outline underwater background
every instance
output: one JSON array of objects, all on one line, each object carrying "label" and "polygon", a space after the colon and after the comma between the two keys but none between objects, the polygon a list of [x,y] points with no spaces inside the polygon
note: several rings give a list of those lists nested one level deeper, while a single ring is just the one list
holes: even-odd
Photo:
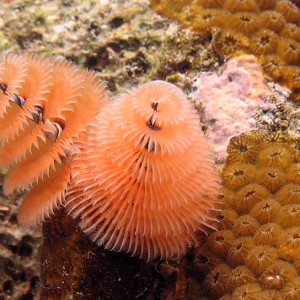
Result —
[{"label": "underwater background", "polygon": [[[7,0],[1,3],[0,16],[0,49],[2,53],[31,52],[47,57],[64,58],[83,68],[95,70],[106,83],[112,97],[136,85],[154,80],[163,80],[180,87],[197,109],[202,130],[212,147],[216,165],[221,174],[222,184],[219,198],[223,205],[210,217],[218,219],[218,231],[207,230],[208,236],[199,232],[199,246],[190,250],[179,260],[156,260],[149,262],[124,254],[107,251],[96,246],[78,229],[77,222],[65,214],[64,210],[56,211],[54,216],[37,229],[27,230],[18,225],[17,210],[22,200],[23,192],[7,196],[0,192],[0,299],[245,299],[300,299],[300,150],[299,129],[300,61],[300,1],[272,0],[180,0],[176,1],[160,0],[36,1]],[[1,187],[7,169],[1,169]]]}]

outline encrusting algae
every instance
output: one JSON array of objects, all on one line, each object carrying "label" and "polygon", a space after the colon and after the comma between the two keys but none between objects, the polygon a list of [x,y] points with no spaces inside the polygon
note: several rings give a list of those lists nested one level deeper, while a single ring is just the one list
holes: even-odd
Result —
[{"label": "encrusting algae", "polygon": [[299,156],[299,140],[277,133],[270,133],[259,131],[253,131],[241,135],[232,139],[228,147],[228,156],[221,175],[223,182],[224,209],[219,216],[220,224],[220,230],[209,235],[197,251],[195,255],[193,267],[194,276],[200,280],[203,294],[212,299],[300,299],[300,272],[299,268],[300,254],[300,213]]},{"label": "encrusting algae", "polygon": [[175,6],[174,1],[166,0],[151,0],[151,4],[155,11],[168,17],[179,21],[182,26],[194,30],[207,37],[212,37],[212,43],[213,47],[218,54],[224,57],[230,57],[245,53],[250,53],[256,55],[263,68],[264,72],[273,80],[286,86],[292,90],[291,100],[297,103],[300,102],[300,29],[299,24],[300,16],[299,1],[277,0],[229,0],[223,1],[213,0],[201,1],[203,0],[194,1],[190,0],[184,1],[177,1]]}]

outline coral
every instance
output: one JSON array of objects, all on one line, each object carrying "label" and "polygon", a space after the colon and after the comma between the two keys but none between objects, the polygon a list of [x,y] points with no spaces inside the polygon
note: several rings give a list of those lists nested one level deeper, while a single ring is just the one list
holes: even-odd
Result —
[{"label": "coral", "polygon": [[300,15],[298,7],[290,1],[286,0],[280,0],[282,1],[277,1],[275,8],[276,11],[283,15],[287,22],[296,23],[298,22]]},{"label": "coral", "polygon": [[298,227],[294,227],[288,228],[280,233],[280,234],[277,241],[277,246],[279,247],[278,251],[281,257],[287,260],[295,260],[300,257],[299,256],[300,239],[299,226]]},{"label": "coral", "polygon": [[288,183],[290,184],[287,184],[277,192],[275,196],[277,201],[282,205],[300,203],[300,185],[292,183]]},{"label": "coral", "polygon": [[285,228],[294,227],[300,226],[300,204],[290,204],[282,207],[278,213],[278,222],[281,226]]},{"label": "coral", "polygon": [[264,225],[261,226],[256,232],[254,236],[255,242],[259,245],[276,245],[278,237],[282,232],[282,230],[281,226],[274,222],[275,223],[268,223]]},{"label": "coral", "polygon": [[[195,103],[204,111],[204,118],[206,122],[211,123],[210,127],[207,131],[207,135],[216,152],[217,160],[223,161],[226,153],[225,150],[231,138],[242,133],[256,128],[256,124],[255,117],[257,110],[262,109],[272,112],[276,108],[275,104],[266,100],[271,94],[261,70],[261,66],[257,63],[257,59],[252,55],[241,55],[225,63],[220,69],[219,74],[211,73],[200,73],[199,80],[196,85],[200,91],[199,98],[199,104]],[[232,156],[233,161],[246,162],[256,159],[254,155],[256,145],[251,141],[252,135],[248,143],[248,135],[244,135],[240,137],[241,141],[235,141],[241,146],[237,147],[230,146],[230,151],[235,151],[236,155]],[[251,144],[252,149],[248,152],[243,145],[246,144]]]},{"label": "coral", "polygon": [[297,276],[297,277],[293,279],[289,282],[287,283],[285,287],[282,291],[282,292],[284,299],[291,300],[300,298],[300,276]]},{"label": "coral", "polygon": [[[277,67],[286,64],[291,67],[295,67],[299,64],[300,42],[299,22],[300,18],[299,1],[279,0],[227,0],[222,3],[219,1],[188,1],[177,5],[176,13],[173,13],[174,8],[173,1],[169,0],[152,0],[151,4],[154,10],[173,19],[178,20],[182,26],[187,27],[207,37],[212,36],[212,45],[214,49],[221,57],[230,58],[245,53],[253,54],[257,56],[266,74],[272,79],[290,87],[284,71]],[[289,100],[300,103],[299,89],[292,89],[292,94]],[[272,57],[264,57],[267,55],[275,55]]]},{"label": "coral", "polygon": [[257,230],[260,226],[260,225],[255,218],[254,218],[250,215],[244,215],[235,220],[234,224],[233,225],[233,232],[236,237],[247,236],[253,236],[253,235]]},{"label": "coral", "polygon": [[198,4],[204,7],[205,8],[221,8],[223,4],[223,0],[197,0]]},{"label": "coral", "polygon": [[277,260],[279,256],[275,248],[267,245],[260,245],[255,247],[251,250],[246,258],[246,264],[252,272],[258,275],[263,273],[267,267]]},{"label": "coral", "polygon": [[266,187],[270,192],[274,193],[278,191],[283,185],[287,183],[287,179],[283,171],[277,168],[273,168],[269,167],[270,168],[260,168],[257,172],[257,182],[262,185]]},{"label": "coral", "polygon": [[281,30],[280,34],[282,38],[287,38],[295,40],[296,42],[300,42],[300,29],[297,25],[289,23],[287,24],[286,24],[282,31]]},{"label": "coral", "polygon": [[225,0],[223,7],[226,10],[230,11],[231,13],[246,12],[253,12],[257,13],[259,10],[259,9],[255,0]]},{"label": "coral", "polygon": [[218,217],[219,222],[219,227],[223,229],[228,228],[232,226],[233,226],[234,221],[238,218],[238,216],[235,210],[231,209],[227,209],[223,211],[222,212]]},{"label": "coral", "polygon": [[214,34],[212,44],[215,50],[220,56],[231,57],[234,55],[240,54],[247,53],[249,46],[249,41],[248,37],[245,36],[230,29],[227,29],[223,31],[218,29]]},{"label": "coral", "polygon": [[242,298],[250,300],[254,300],[258,299],[262,291],[261,287],[257,284],[253,283],[247,283],[239,287],[234,291],[232,295],[233,299],[240,299]]},{"label": "coral", "polygon": [[212,33],[213,28],[221,27],[226,21],[227,16],[228,18],[228,13],[219,10],[213,9],[207,9],[197,14],[197,21],[194,25],[196,29],[197,30],[201,31],[204,35],[211,36],[211,31]]},{"label": "coral", "polygon": [[[202,287],[202,295],[214,299],[290,299],[297,298],[299,293],[300,261],[300,208],[299,185],[294,182],[298,172],[289,171],[299,164],[296,148],[300,139],[281,133],[274,134],[258,131],[252,131],[232,139],[228,148],[228,155],[221,176],[225,187],[223,191],[224,211],[219,214],[220,230],[202,239],[202,249],[210,250],[209,259],[215,264],[211,264],[212,270],[201,273]],[[240,142],[257,153],[251,153],[250,159],[243,163],[234,160],[241,147]],[[241,170],[244,165],[243,171],[242,178],[251,178],[250,182],[241,180],[237,183],[233,176],[229,177],[229,173],[236,169]],[[216,278],[211,275],[221,274],[220,269],[225,279],[229,272],[228,284],[223,286],[221,280],[215,289]],[[263,178],[269,175],[272,175],[270,179]]]},{"label": "coral", "polygon": [[278,42],[277,52],[287,64],[297,65],[300,61],[300,44],[292,39],[283,38]]},{"label": "coral", "polygon": [[246,164],[236,163],[229,166],[225,167],[222,173],[222,180],[225,187],[229,187],[234,190],[237,190],[253,181],[255,174],[256,169],[250,164]]},{"label": "coral", "polygon": [[250,215],[254,217],[260,224],[264,224],[268,223],[275,222],[279,212],[281,210],[281,206],[280,205],[276,200],[272,199],[264,199],[266,200],[261,200],[261,201],[254,205],[250,212]]},{"label": "coral", "polygon": [[226,264],[220,264],[208,273],[204,281],[204,286],[206,290],[206,294],[213,297],[214,298],[218,298],[224,294],[226,290],[227,282],[230,275],[230,267]]},{"label": "coral", "polygon": [[60,60],[51,60],[28,54],[11,54],[2,56],[0,63],[0,86],[1,90],[0,119],[0,141],[1,145],[0,154],[0,166],[9,169],[4,181],[3,191],[8,194],[14,191],[24,190],[28,187],[32,187],[23,200],[19,210],[18,218],[20,223],[27,226],[32,226],[49,216],[58,205],[63,202],[64,193],[70,178],[70,157],[73,142],[100,110],[106,101],[104,86],[93,73],[80,70],[70,63]]},{"label": "coral", "polygon": [[229,249],[227,255],[227,260],[231,266],[235,267],[243,264],[246,258],[246,257],[255,244],[253,238],[249,237],[239,237],[241,238],[236,238]]},{"label": "coral", "polygon": [[242,285],[248,283],[255,283],[256,281],[255,275],[253,273],[250,269],[242,265],[240,265],[233,269],[231,269],[231,273],[229,279],[228,277],[227,290],[230,292],[234,291],[236,289]]},{"label": "coral", "polygon": [[260,56],[259,60],[262,66],[264,71],[269,78],[277,81],[281,80],[284,75],[282,71],[282,67],[286,65],[286,63],[281,57],[276,54],[266,55]]},{"label": "coral", "polygon": [[259,167],[267,167],[280,168],[284,168],[288,166],[292,163],[292,151],[291,146],[289,149],[288,145],[283,146],[282,144],[278,143],[270,143],[270,146],[259,152],[259,156],[257,158],[257,163]]},{"label": "coral", "polygon": [[283,16],[279,13],[275,11],[264,11],[260,16],[261,20],[261,24],[264,24],[264,28],[268,29],[276,33],[279,33],[284,27],[286,23],[286,22]]},{"label": "coral", "polygon": [[239,190],[236,196],[236,200],[233,205],[237,212],[242,213],[248,213],[256,204],[261,202],[264,199],[268,198],[272,195],[271,194],[268,189],[256,183],[252,183],[248,185],[247,185]]},{"label": "coral", "polygon": [[247,35],[247,36],[252,34],[258,30],[260,26],[260,21],[256,14],[252,13],[242,12],[240,13],[236,13],[232,18],[231,28],[234,30],[234,29],[239,28],[241,32]]},{"label": "coral", "polygon": [[213,255],[212,257],[211,255],[211,251],[208,249],[204,249],[200,247],[200,248],[197,249],[197,252],[194,259],[194,268],[195,274],[200,280],[214,268],[222,262],[222,260]]},{"label": "coral", "polygon": [[67,209],[75,217],[81,217],[80,227],[99,245],[103,245],[107,249],[130,252],[134,255],[139,255],[149,260],[156,257],[167,258],[177,257],[186,251],[186,247],[194,244],[196,240],[195,230],[206,231],[206,227],[213,227],[214,216],[210,213],[217,208],[217,198],[219,177],[213,165],[209,148],[202,134],[196,112],[181,90],[173,85],[160,81],[154,81],[140,86],[118,97],[102,110],[95,120],[89,127],[87,133],[82,135],[78,143],[79,153],[75,156],[72,168],[72,178],[67,197]]},{"label": "coral", "polygon": [[[224,230],[220,232],[215,232],[211,233],[207,239],[206,243],[205,248],[208,252],[209,251],[213,250],[214,253],[218,253],[218,255],[222,256],[222,254],[226,253],[229,249],[230,245],[233,243],[234,239],[235,238],[233,233],[229,229],[228,231]],[[226,249],[226,251],[223,250]]]},{"label": "coral", "polygon": [[276,50],[279,38],[278,37],[273,31],[266,29],[262,29],[252,35],[250,39],[250,48],[252,53],[258,55],[262,55],[271,54],[275,52],[276,52]]},{"label": "coral", "polygon": [[253,143],[252,135],[250,135],[246,133],[244,133],[239,136],[235,137],[232,138],[229,145],[228,144],[227,151],[229,155],[230,161],[230,162],[251,163],[253,163],[256,159],[257,154],[258,146],[257,144]]},{"label": "coral", "polygon": [[256,0],[257,5],[258,5],[261,10],[269,10],[274,8],[276,4],[277,1],[275,0]]},{"label": "coral", "polygon": [[300,184],[300,163],[295,164],[292,168],[290,168],[288,175],[291,180],[295,183]]},{"label": "coral", "polygon": [[268,266],[266,270],[262,273],[261,278],[261,282],[264,287],[271,289],[275,289],[279,290],[283,288],[286,284],[298,275],[293,265],[289,263],[282,260],[277,260],[277,261]]}]

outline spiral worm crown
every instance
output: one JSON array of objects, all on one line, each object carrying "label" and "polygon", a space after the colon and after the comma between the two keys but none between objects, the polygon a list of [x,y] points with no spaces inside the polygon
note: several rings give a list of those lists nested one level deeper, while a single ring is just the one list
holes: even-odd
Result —
[{"label": "spiral worm crown", "polygon": [[87,134],[82,134],[77,144],[81,152],[76,156],[72,169],[72,179],[68,193],[66,207],[72,215],[81,218],[81,227],[93,240],[111,250],[124,251],[150,259],[157,257],[166,258],[177,257],[186,251],[186,246],[196,244],[195,230],[205,230],[206,226],[211,227],[213,219],[210,213],[217,207],[216,195],[218,190],[218,175],[213,165],[209,150],[200,128],[197,114],[181,90],[170,84],[158,80],[140,86],[120,96],[105,107],[88,128]]}]

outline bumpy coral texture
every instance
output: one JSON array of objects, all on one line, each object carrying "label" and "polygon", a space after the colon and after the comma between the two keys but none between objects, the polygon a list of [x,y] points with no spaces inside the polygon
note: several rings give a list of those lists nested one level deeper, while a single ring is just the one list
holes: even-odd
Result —
[{"label": "bumpy coral texture", "polygon": [[173,0],[151,0],[152,6],[156,11],[171,18],[178,20],[182,26],[193,29],[203,35],[212,37],[212,43],[214,48],[221,56],[230,57],[243,53],[251,53],[256,55],[261,63],[266,74],[273,80],[283,84],[290,88],[293,92],[290,99],[296,102],[300,102],[300,33],[299,22],[300,18],[299,1],[277,0],[231,0],[221,1],[217,0],[203,1],[194,1],[190,0],[182,1],[177,1],[175,6]]},{"label": "bumpy coral texture", "polygon": [[72,215],[81,219],[80,226],[98,245],[103,245],[107,249],[129,252],[134,255],[139,255],[149,260],[156,257],[165,258],[177,257],[186,251],[186,247],[194,245],[196,241],[196,230],[206,231],[207,227],[213,227],[215,220],[211,213],[216,209],[219,177],[214,167],[209,148],[202,134],[196,112],[181,90],[173,85],[159,81],[155,81],[140,86],[118,97],[105,108],[88,128],[87,134],[83,134],[78,142],[79,152],[76,156],[72,170],[72,179],[67,199],[67,207]]},{"label": "bumpy coral texture", "polygon": [[216,155],[218,161],[224,162],[226,154],[226,148],[231,138],[246,131],[250,131],[256,128],[256,123],[255,116],[259,110],[263,110],[267,112],[273,112],[276,108],[275,103],[268,101],[271,94],[266,81],[262,73],[261,66],[259,65],[255,56],[245,54],[229,60],[221,67],[218,73],[204,72],[200,74],[196,84],[199,90],[199,101],[195,104],[203,106],[205,122],[211,124],[206,133],[209,140],[214,148]]},{"label": "bumpy coral texture", "polygon": [[104,84],[99,81],[93,73],[86,71],[80,70],[72,64],[65,61],[42,58],[31,54],[11,54],[2,56],[0,62],[0,168],[8,168],[8,172],[5,178],[3,189],[6,194],[31,188],[25,196],[19,210],[18,217],[20,223],[25,226],[33,226],[51,214],[56,207],[64,201],[64,193],[70,178],[70,158],[74,141],[78,137],[80,132],[85,131],[87,125],[97,114],[106,102],[106,96]]},{"label": "bumpy coral texture", "polygon": [[220,230],[209,235],[197,252],[194,263],[196,276],[201,279],[203,293],[211,299],[300,299],[300,271],[299,267],[300,253],[300,202],[299,167],[299,141],[287,136],[254,131],[233,138],[229,144],[227,160],[221,175],[223,183],[224,209],[219,217],[220,223]]}]

